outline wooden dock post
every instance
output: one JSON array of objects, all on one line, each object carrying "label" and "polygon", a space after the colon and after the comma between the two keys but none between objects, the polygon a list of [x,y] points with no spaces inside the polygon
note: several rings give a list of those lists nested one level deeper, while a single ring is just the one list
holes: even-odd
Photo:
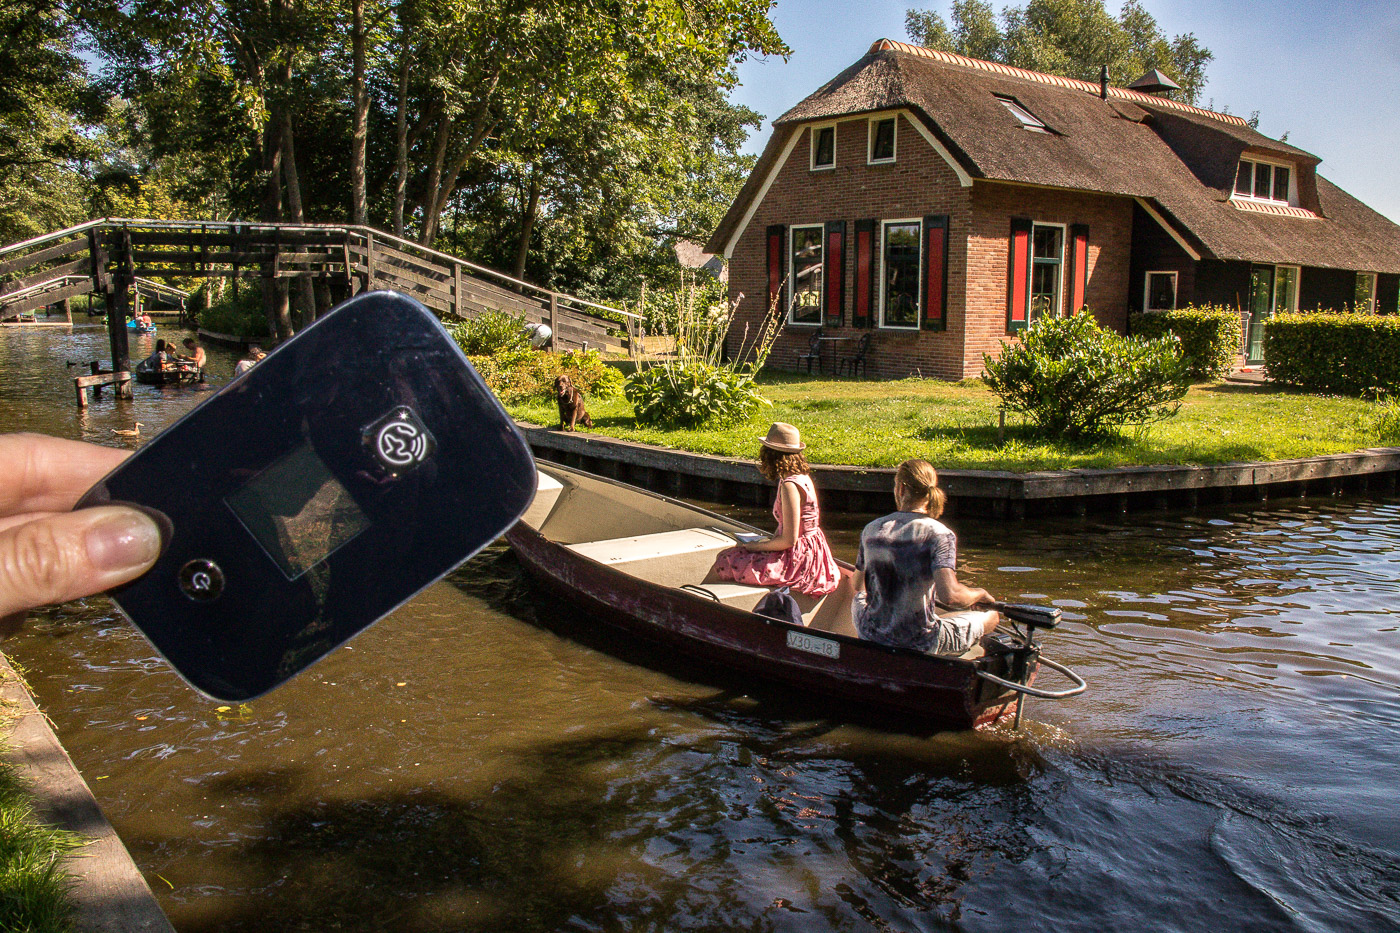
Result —
[{"label": "wooden dock post", "polygon": [[558,296],[556,292],[551,291],[549,294],[549,325],[551,333],[550,340],[550,348],[553,352],[558,349],[557,314],[558,306]]}]

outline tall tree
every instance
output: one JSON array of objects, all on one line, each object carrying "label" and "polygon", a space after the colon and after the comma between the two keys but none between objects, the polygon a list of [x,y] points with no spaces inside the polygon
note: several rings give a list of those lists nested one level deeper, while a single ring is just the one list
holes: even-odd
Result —
[{"label": "tall tree", "polygon": [[1121,87],[1155,67],[1181,85],[1180,98],[1195,104],[1206,82],[1205,69],[1214,56],[1190,33],[1168,39],[1153,18],[1137,0],[1126,0],[1116,17],[1107,10],[1102,0],[1029,0],[1024,7],[1005,7],[999,20],[988,0],[953,0],[950,26],[938,12],[916,9],[906,11],[906,29],[911,39],[921,45],[1033,70],[1097,82],[1102,66],[1107,66],[1111,81]]}]

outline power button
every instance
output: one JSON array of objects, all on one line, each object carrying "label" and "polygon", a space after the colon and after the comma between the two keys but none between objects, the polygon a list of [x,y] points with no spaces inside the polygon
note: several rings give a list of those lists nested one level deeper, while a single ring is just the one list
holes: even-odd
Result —
[{"label": "power button", "polygon": [[222,570],[210,559],[196,559],[188,562],[182,567],[179,576],[179,586],[186,596],[195,601],[208,602],[217,599],[223,589],[225,580]]}]

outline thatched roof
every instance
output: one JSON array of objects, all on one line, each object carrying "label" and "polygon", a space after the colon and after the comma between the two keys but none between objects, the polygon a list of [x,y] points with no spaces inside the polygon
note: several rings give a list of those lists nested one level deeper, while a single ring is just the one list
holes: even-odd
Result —
[{"label": "thatched roof", "polygon": [[[929,129],[969,177],[1142,198],[1151,204],[1204,257],[1400,273],[1400,227],[1316,175],[1317,156],[1258,133],[1242,119],[1133,90],[1111,87],[1105,101],[1097,84],[1033,72],[882,39],[863,57],[776,120],[774,134],[753,173],[706,247],[721,252],[747,213],[748,204],[795,132],[811,122],[895,109],[907,109]],[[1271,157],[1296,164],[1301,210],[1241,209],[1230,197],[1240,156]],[[996,97],[1009,97],[1045,124],[1049,133],[1027,132]]]}]

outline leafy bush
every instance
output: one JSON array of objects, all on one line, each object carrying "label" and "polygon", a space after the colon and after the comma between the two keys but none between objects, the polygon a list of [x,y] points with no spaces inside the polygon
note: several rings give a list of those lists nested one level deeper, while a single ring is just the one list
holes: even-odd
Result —
[{"label": "leafy bush", "polygon": [[711,302],[707,290],[693,287],[678,291],[673,306],[676,314],[661,332],[674,337],[675,355],[655,361],[637,360],[638,370],[628,379],[624,390],[640,425],[691,428],[744,421],[771,402],[759,394],[753,381],[761,370],[782,327],[781,317],[772,313],[766,315],[751,343],[746,327],[734,360],[723,361],[724,342],[738,306],[725,301]]},{"label": "leafy bush", "polygon": [[640,311],[643,317],[643,324],[648,334],[675,334],[681,321],[695,308],[722,308],[727,305],[727,283],[719,281],[706,274],[687,273],[683,277],[679,288],[673,290],[661,289],[643,290]]},{"label": "leafy bush", "polygon": [[1375,430],[1379,443],[1384,446],[1400,446],[1400,401],[1392,400],[1380,405],[1375,421]]},{"label": "leafy bush", "polygon": [[1150,340],[1126,337],[1100,328],[1090,313],[1082,312],[1070,317],[1042,317],[1023,333],[1020,342],[1005,344],[998,359],[984,354],[985,380],[1008,410],[1023,413],[1045,434],[1070,438],[1091,437],[1125,425],[1150,423],[1175,415],[1191,381],[1178,338],[1174,334]]},{"label": "leafy bush", "polygon": [[1265,371],[1270,380],[1300,387],[1307,390],[1359,394],[1369,391],[1400,391],[1400,317],[1356,313],[1311,312],[1278,314],[1267,323],[1264,336]]},{"label": "leafy bush", "polygon": [[215,302],[209,309],[203,309],[203,286],[192,294],[189,300],[189,307],[197,311],[199,327],[212,332],[250,338],[268,338],[270,333],[263,307],[261,290],[255,287],[242,288],[236,300],[231,290],[227,291],[223,300]]},{"label": "leafy bush", "polygon": [[526,401],[553,400],[555,379],[562,374],[567,374],[576,387],[587,396],[602,399],[616,396],[622,387],[623,376],[616,368],[605,363],[597,351],[572,351],[562,354],[527,349],[522,350],[508,350],[497,356],[474,356],[468,357],[488,385],[504,403],[511,404]]},{"label": "leafy bush", "polygon": [[501,311],[491,311],[451,325],[448,330],[467,356],[492,356],[530,350],[529,337],[526,330],[527,322],[524,316]]},{"label": "leafy bush", "polygon": [[1242,322],[1238,312],[1225,306],[1189,306],[1183,309],[1141,312],[1131,315],[1129,325],[1132,334],[1151,339],[1174,333],[1180,340],[1184,358],[1192,380],[1199,381],[1221,378],[1230,371],[1240,350],[1242,339]]}]

